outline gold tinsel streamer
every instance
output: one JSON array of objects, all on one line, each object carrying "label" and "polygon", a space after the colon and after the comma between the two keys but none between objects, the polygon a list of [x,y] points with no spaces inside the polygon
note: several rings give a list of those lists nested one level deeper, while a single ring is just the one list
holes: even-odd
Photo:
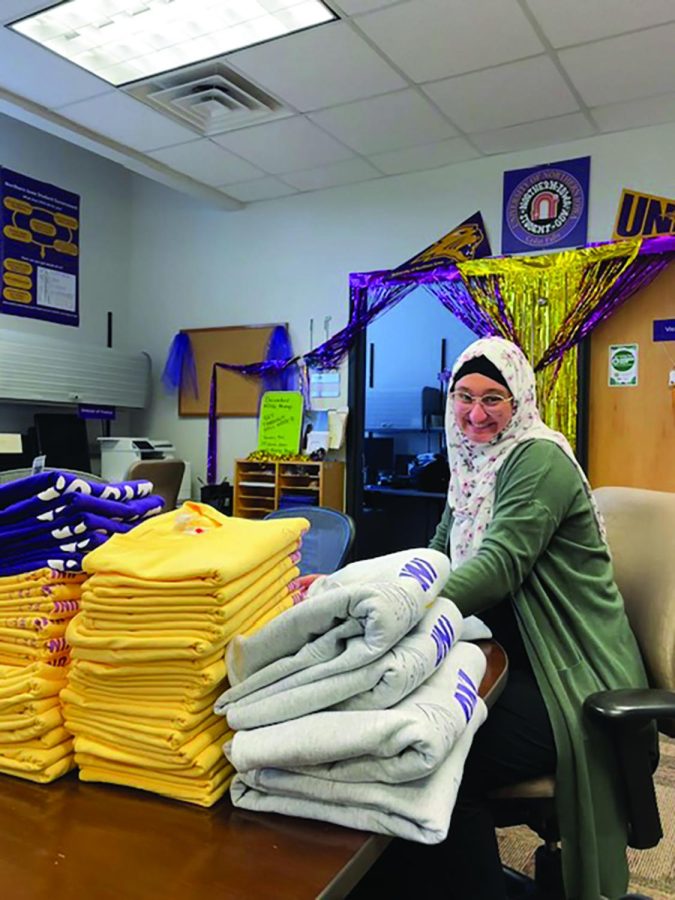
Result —
[{"label": "gold tinsel streamer", "polygon": [[[551,349],[567,343],[597,306],[606,292],[634,260],[641,242],[637,240],[539,256],[473,260],[457,265],[462,278],[475,303],[492,317],[500,335],[518,343],[535,369]],[[541,416],[549,426],[562,432],[576,448],[577,374],[577,350],[574,346],[558,359],[537,371],[537,387]]]}]

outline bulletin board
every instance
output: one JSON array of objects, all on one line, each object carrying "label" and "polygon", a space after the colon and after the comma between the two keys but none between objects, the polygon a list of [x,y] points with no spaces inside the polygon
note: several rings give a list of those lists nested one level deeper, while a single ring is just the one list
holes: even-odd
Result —
[{"label": "bulletin board", "polygon": [[[197,376],[198,393],[196,397],[188,384],[182,385],[179,396],[179,416],[207,416],[209,411],[210,382],[213,364],[219,362],[234,364],[249,364],[264,361],[269,340],[276,324],[250,326],[238,326],[182,330],[190,336],[194,357]],[[260,385],[258,379],[243,376],[235,372],[218,369],[218,416],[256,416],[258,411]]]}]

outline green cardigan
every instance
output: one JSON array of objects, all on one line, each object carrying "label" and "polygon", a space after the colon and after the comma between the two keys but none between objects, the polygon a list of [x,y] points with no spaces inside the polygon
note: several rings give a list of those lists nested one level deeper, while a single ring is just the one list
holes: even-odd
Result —
[{"label": "green cardigan", "polygon": [[[603,734],[581,716],[584,698],[597,690],[646,686],[647,681],[637,644],[625,614],[623,602],[613,578],[611,560],[600,535],[586,487],[572,461],[555,443],[546,440],[531,440],[516,447],[498,472],[493,517],[477,554],[451,574],[441,594],[453,600],[464,615],[479,614],[504,599],[511,598],[521,635],[551,720],[558,755],[556,802],[562,841],[564,879],[568,900],[597,900],[601,897],[616,898],[625,892],[628,878],[626,858],[626,818],[613,749]],[[430,546],[448,554],[452,511],[447,507]]]}]

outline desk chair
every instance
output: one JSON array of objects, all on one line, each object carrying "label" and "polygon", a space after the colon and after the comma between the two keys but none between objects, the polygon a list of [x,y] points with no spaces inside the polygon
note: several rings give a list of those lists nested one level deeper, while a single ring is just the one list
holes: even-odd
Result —
[{"label": "desk chair", "polygon": [[[607,727],[612,735],[625,788],[629,827],[629,845],[637,850],[655,846],[663,837],[652,779],[653,762],[651,722],[656,719],[661,733],[675,736],[675,575],[675,556],[672,551],[672,536],[675,529],[675,494],[623,487],[603,487],[593,492],[605,521],[616,580],[625,602],[626,612],[638,642],[650,679],[651,689],[604,691],[589,696],[584,703],[584,713]],[[497,825],[527,824],[543,838],[545,844],[535,852],[535,880],[541,893],[532,895],[554,900],[564,897],[558,845],[559,836],[555,814],[555,778],[551,776],[525,782],[496,791],[492,798]],[[507,870],[510,880],[523,882],[525,878]]]},{"label": "desk chair", "polygon": [[132,463],[126,475],[126,480],[147,480],[153,483],[153,494],[163,497],[165,513],[176,508],[178,495],[185,470],[185,463],[181,460],[143,460]]},{"label": "desk chair", "polygon": [[352,546],[355,534],[354,522],[348,514],[325,507],[310,506],[276,510],[268,514],[264,519],[279,518],[295,518],[300,517],[308,519],[310,523],[310,529],[303,537],[299,568],[301,576],[317,573],[322,574],[329,574],[340,568],[345,562]]}]

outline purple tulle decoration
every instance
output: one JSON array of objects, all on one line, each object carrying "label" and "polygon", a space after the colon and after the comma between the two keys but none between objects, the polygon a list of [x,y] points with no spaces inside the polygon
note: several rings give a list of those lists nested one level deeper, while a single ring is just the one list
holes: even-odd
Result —
[{"label": "purple tulle decoration", "polygon": [[287,327],[283,325],[276,325],[269,339],[265,357],[265,362],[283,362],[284,366],[280,368],[269,369],[261,374],[261,387],[260,398],[266,391],[276,391],[297,390],[298,384],[297,366],[294,364],[292,346]]},{"label": "purple tulle decoration", "polygon": [[189,335],[184,332],[179,332],[174,337],[170,346],[165,365],[161,378],[163,384],[166,390],[172,392],[182,389],[190,389],[194,395],[198,396],[198,387],[195,360]]}]

